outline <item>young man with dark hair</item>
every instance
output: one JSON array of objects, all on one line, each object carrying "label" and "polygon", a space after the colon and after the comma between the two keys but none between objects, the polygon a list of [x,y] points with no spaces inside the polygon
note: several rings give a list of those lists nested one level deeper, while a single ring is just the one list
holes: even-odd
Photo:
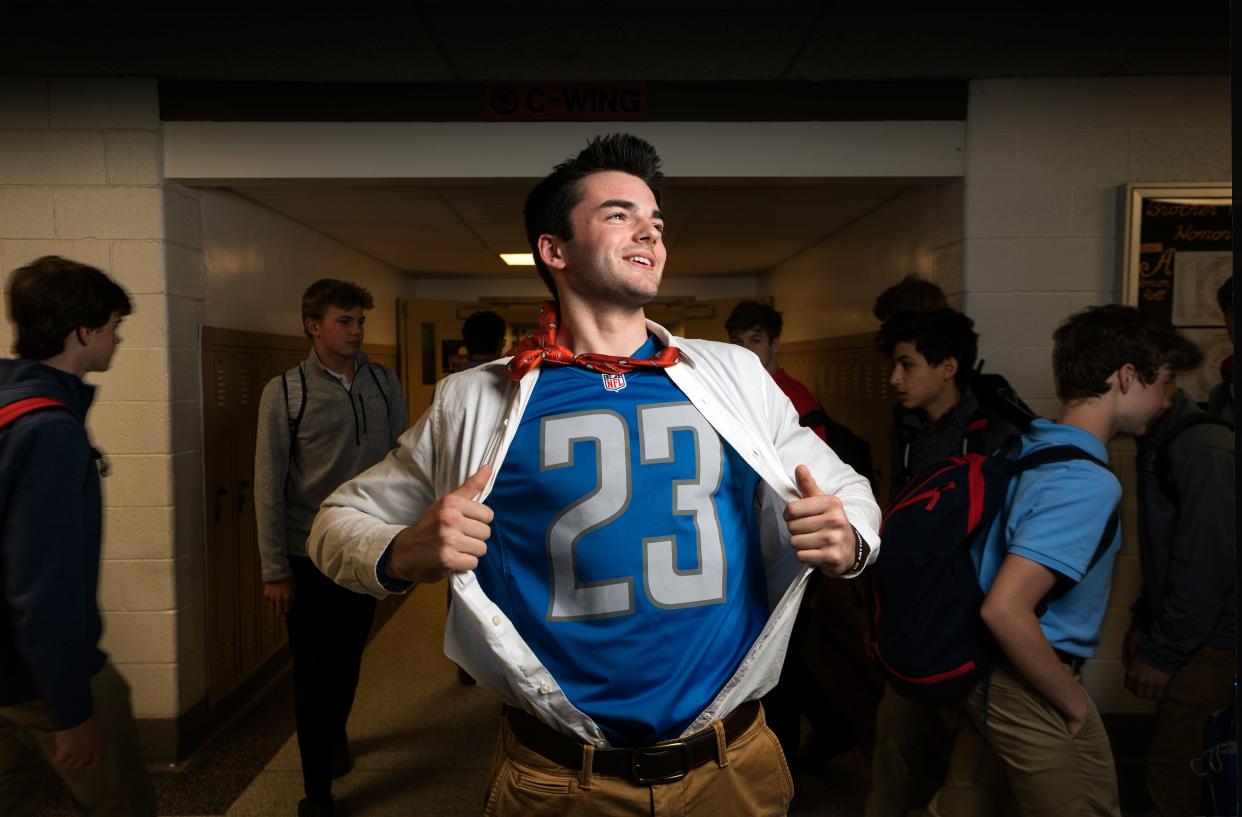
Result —
[{"label": "young man with dark hair", "polygon": [[[1213,711],[1228,708],[1232,702],[1236,655],[1235,547],[1236,543],[1234,429],[1200,410],[1185,392],[1178,390],[1171,405],[1139,440],[1137,456],[1139,544],[1144,589],[1132,608],[1131,628],[1123,647],[1127,688],[1138,697],[1157,701],[1156,730],[1149,749],[1146,782],[1156,816],[1169,817],[1198,813],[1200,781],[1190,765],[1202,752],[1205,725]],[[1189,370],[1200,366],[1197,348],[1173,368]]]},{"label": "young man with dark hair", "polygon": [[1019,432],[1016,428],[999,417],[982,410],[970,387],[977,351],[978,338],[970,318],[951,308],[901,312],[884,323],[877,337],[881,350],[894,362],[889,381],[898,399],[892,450],[892,486],[894,495],[915,475],[935,461],[969,450],[986,454],[995,453]]},{"label": "young man with dark hair", "polygon": [[0,360],[0,610],[0,814],[16,816],[31,814],[39,802],[49,762],[84,813],[110,817],[155,815],[155,799],[140,750],[127,684],[98,647],[102,629],[97,593],[101,540],[101,459],[83,426],[96,389],[82,380],[86,373],[107,371],[120,340],[116,329],[132,309],[127,293],[98,269],[49,255],[15,271],[9,279],[9,309],[16,331],[16,360]]},{"label": "young man with dark hair", "polygon": [[[807,387],[789,375],[779,365],[780,338],[783,325],[782,314],[769,305],[753,301],[743,301],[736,305],[726,322],[725,328],[732,342],[755,353],[764,367],[793,404],[801,424],[811,429],[827,443],[828,416]],[[861,473],[869,473],[859,463],[850,463]]]},{"label": "young man with dark hair", "polygon": [[[982,408],[970,387],[977,350],[977,337],[970,317],[946,307],[919,311],[904,310],[886,320],[877,337],[878,344],[894,365],[889,379],[898,399],[893,426],[891,461],[891,495],[895,497],[913,478],[943,458],[969,453],[996,454],[1018,434],[1018,429],[996,414]],[[890,685],[885,689],[877,717],[876,744],[872,760],[874,782],[866,805],[866,817],[903,817],[909,809],[923,806],[941,785],[959,718],[956,709],[905,699]],[[923,280],[920,285],[909,285],[915,294],[926,292]]]},{"label": "young man with dark hair", "polygon": [[1107,466],[1109,442],[1119,434],[1142,436],[1170,402],[1172,377],[1193,359],[1188,342],[1166,326],[1128,306],[1108,305],[1089,308],[1072,316],[1054,332],[1053,369],[1061,409],[1056,421],[1036,419],[1014,456],[1023,457],[1060,446],[1076,447],[1090,458],[1053,462],[1027,470],[1010,483],[1003,513],[972,549],[985,597],[980,615],[1001,651],[989,675],[974,686],[962,708],[966,722],[958,732],[947,781],[928,809],[935,817],[966,817],[998,814],[1003,798],[1012,795],[1024,817],[1057,817],[1072,814],[1120,816],[1117,782],[1110,744],[1096,708],[1079,680],[1081,664],[1094,653],[1107,606],[1120,531],[1112,519],[1122,494],[1120,483]]},{"label": "young man with dark hair", "polygon": [[394,454],[329,497],[314,524],[309,547],[319,566],[339,582],[380,596],[449,575],[454,596],[446,632],[446,653],[507,705],[486,796],[487,813],[534,815],[647,815],[673,809],[688,815],[784,815],[793,789],[778,743],[764,725],[758,699],[775,683],[809,569],[856,577],[873,558],[879,514],[866,480],[847,467],[798,418],[756,357],[730,345],[678,338],[644,318],[644,306],[657,295],[666,256],[658,194],[659,160],[652,146],[634,136],[599,137],[533,188],[525,216],[532,248],[559,299],[541,310],[541,331],[519,343],[514,356],[445,378],[431,406]]},{"label": "young man with dark hair", "polygon": [[406,401],[394,371],[368,361],[362,350],[366,310],[374,305],[369,291],[345,280],[323,279],[310,285],[303,295],[303,329],[312,346],[306,361],[267,382],[260,399],[255,461],[255,507],[264,595],[277,615],[285,615],[294,662],[295,715],[305,794],[298,807],[299,817],[346,814],[344,806],[331,798],[331,781],[353,767],[345,729],[357,684],[363,650],[374,619],[375,598],[345,590],[323,576],[307,556],[306,539],[320,502],[339,485],[379,461],[393,448],[407,421]]}]

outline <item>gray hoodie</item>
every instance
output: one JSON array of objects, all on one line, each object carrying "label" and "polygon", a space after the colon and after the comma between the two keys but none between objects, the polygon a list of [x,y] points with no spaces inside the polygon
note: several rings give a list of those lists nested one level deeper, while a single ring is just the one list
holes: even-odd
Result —
[{"label": "gray hoodie", "polygon": [[359,353],[356,373],[349,389],[323,367],[312,349],[306,361],[284,374],[294,397],[301,389],[300,369],[305,378],[304,411],[291,447],[290,414],[281,375],[266,383],[259,405],[255,461],[255,506],[262,578],[265,582],[278,581],[291,575],[287,556],[307,556],[305,542],[321,502],[341,484],[383,459],[394,447],[407,422],[407,404],[394,371],[368,361]]},{"label": "gray hoodie", "polygon": [[1139,650],[1150,665],[1164,671],[1175,671],[1201,646],[1232,647],[1236,638],[1235,563],[1235,499],[1234,434],[1225,426],[1201,424],[1187,429],[1175,437],[1169,448],[1169,460],[1180,501],[1176,506],[1162,492],[1156,476],[1155,461],[1159,447],[1167,440],[1171,431],[1198,408],[1183,391],[1178,393],[1171,407],[1138,442],[1139,532],[1143,592],[1133,607],[1133,626],[1147,633]]}]

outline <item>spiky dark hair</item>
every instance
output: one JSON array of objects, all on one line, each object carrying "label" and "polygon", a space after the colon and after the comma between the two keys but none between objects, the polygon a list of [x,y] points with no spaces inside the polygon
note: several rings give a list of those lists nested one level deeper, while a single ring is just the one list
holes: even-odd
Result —
[{"label": "spiky dark hair", "polygon": [[526,200],[524,210],[525,229],[539,275],[555,297],[557,293],[553,280],[539,253],[538,238],[545,234],[555,235],[567,241],[574,238],[570,214],[581,199],[580,181],[585,177],[598,172],[615,171],[626,173],[641,179],[652,191],[658,206],[661,199],[662,172],[660,158],[651,144],[634,135],[618,133],[595,137],[575,156],[559,164],[531,190]]}]

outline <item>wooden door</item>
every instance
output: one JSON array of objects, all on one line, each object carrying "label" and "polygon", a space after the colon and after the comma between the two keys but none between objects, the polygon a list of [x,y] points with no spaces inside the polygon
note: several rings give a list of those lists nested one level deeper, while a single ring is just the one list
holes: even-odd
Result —
[{"label": "wooden door", "polygon": [[400,357],[403,368],[402,379],[405,386],[411,424],[431,405],[436,382],[444,376],[443,355],[444,341],[461,340],[461,324],[471,311],[488,307],[480,302],[419,299],[404,299],[399,302],[400,338]]}]

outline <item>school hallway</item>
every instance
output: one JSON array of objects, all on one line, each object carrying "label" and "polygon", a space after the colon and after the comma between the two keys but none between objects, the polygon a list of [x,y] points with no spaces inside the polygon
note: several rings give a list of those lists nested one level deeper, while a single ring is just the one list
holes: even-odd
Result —
[{"label": "school hallway", "polygon": [[[425,817],[477,817],[481,812],[487,767],[495,744],[500,706],[496,699],[476,686],[462,686],[441,647],[445,613],[443,584],[417,587],[367,647],[349,732],[356,767],[333,786],[336,797],[348,799],[356,817],[410,816]],[[160,815],[184,817],[291,817],[302,794],[299,758],[293,730],[292,685],[288,677],[276,684],[255,707],[227,727],[178,770],[155,773]],[[803,780],[790,817],[844,817],[861,813],[866,787],[858,754],[846,753],[812,779]],[[58,817],[74,813],[62,789],[53,782],[38,817]]]}]

